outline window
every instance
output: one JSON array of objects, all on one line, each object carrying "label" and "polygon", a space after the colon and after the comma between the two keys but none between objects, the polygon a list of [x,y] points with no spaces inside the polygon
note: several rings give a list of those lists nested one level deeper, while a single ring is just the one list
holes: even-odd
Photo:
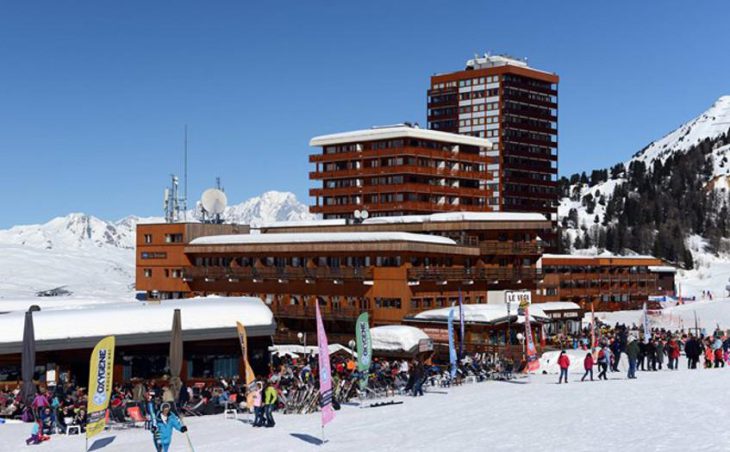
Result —
[{"label": "window", "polygon": [[152,276],[152,269],[148,268],[143,269],[144,277],[149,278],[153,277]]},{"label": "window", "polygon": [[148,244],[152,243],[152,235],[150,234],[145,234],[144,237],[144,243],[147,244]]},{"label": "window", "polygon": [[179,234],[165,234],[165,242],[168,243],[182,243],[183,241],[183,235],[178,233]]},{"label": "window", "polygon": [[384,308],[401,309],[401,298],[382,298],[378,297],[374,300],[376,300],[376,307],[380,308]]}]

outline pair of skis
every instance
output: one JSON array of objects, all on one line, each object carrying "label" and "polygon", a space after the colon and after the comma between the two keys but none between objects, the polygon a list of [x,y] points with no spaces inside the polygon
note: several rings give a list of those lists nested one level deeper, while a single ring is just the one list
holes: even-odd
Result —
[{"label": "pair of skis", "polygon": [[[153,427],[153,436],[157,452],[160,452],[162,449],[162,445],[157,422],[157,415],[154,408],[154,404],[150,401],[148,404],[148,411],[150,415],[152,427]],[[194,448],[190,439],[188,432],[186,430],[185,435],[188,447],[190,452],[194,452]],[[183,426],[185,426],[182,416],[179,416],[180,421]]]}]

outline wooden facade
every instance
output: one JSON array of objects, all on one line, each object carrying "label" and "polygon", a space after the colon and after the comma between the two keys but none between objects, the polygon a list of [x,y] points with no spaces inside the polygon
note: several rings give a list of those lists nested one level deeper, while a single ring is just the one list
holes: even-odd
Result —
[{"label": "wooden facade", "polygon": [[[353,337],[355,319],[362,312],[369,312],[373,325],[399,324],[408,314],[453,304],[461,294],[464,303],[487,303],[504,290],[535,289],[542,274],[536,264],[543,250],[538,236],[551,225],[543,217],[527,216],[525,221],[510,220],[419,222],[407,223],[320,225],[261,228],[259,232],[268,236],[290,237],[294,234],[325,232],[332,235],[352,233],[363,235],[406,231],[417,237],[446,236],[448,244],[414,240],[361,240],[350,242],[326,242],[304,243],[295,239],[271,243],[197,243],[187,237],[182,244],[162,243],[155,237],[185,228],[181,224],[138,225],[137,288],[145,292],[149,298],[174,298],[216,294],[228,296],[246,295],[259,296],[272,310],[278,323],[277,340],[295,342],[298,331],[314,332],[314,303],[319,304],[330,335],[345,344]],[[152,252],[161,253],[153,266],[141,255]],[[151,243],[144,243],[145,235],[153,237]],[[144,272],[145,268],[153,268],[152,276]]]},{"label": "wooden facade", "polygon": [[674,296],[674,273],[670,267],[666,267],[662,260],[649,256],[602,257],[566,255],[543,255],[541,262],[543,277],[536,294],[536,302],[563,301],[571,301],[577,303],[585,310],[590,311],[592,305],[596,311],[608,311],[638,309],[653,296]]}]

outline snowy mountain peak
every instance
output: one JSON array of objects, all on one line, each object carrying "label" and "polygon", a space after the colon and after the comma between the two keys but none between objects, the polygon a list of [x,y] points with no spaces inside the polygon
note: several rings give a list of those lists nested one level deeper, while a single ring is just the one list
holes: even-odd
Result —
[{"label": "snowy mountain peak", "polygon": [[[131,215],[116,221],[107,221],[82,213],[71,213],[65,216],[55,218],[44,224],[15,226],[5,230],[0,230],[0,245],[18,245],[51,250],[98,248],[108,247],[126,249],[133,249],[135,245],[135,233],[137,223],[164,222],[162,217],[140,217]],[[299,202],[294,194],[287,192],[270,191],[239,204],[228,207],[224,213],[224,219],[228,222],[250,224],[255,227],[270,222],[308,220],[315,217],[309,213],[307,206]],[[187,217],[193,219],[192,211]]]},{"label": "snowy mountain peak", "polygon": [[649,167],[657,158],[663,163],[676,152],[685,152],[691,147],[708,138],[711,139],[716,138],[730,131],[730,95],[721,96],[708,110],[693,119],[685,123],[675,130],[656,141],[634,155],[632,160],[643,160]]},{"label": "snowy mountain peak", "polygon": [[294,194],[289,192],[269,191],[257,197],[252,198],[240,204],[228,207],[224,213],[224,217],[227,222],[249,224],[255,228],[264,224],[282,221],[297,221],[315,219],[314,215],[310,214],[307,206],[299,202]]},{"label": "snowy mountain peak", "polygon": [[102,247],[109,246],[119,248],[132,248],[134,244],[134,237],[129,235],[130,227],[119,228],[114,224],[83,213],[72,213],[62,217],[57,217],[44,224],[38,225],[27,225],[15,226],[6,230],[0,230],[0,243],[27,246],[46,249],[69,248]]}]

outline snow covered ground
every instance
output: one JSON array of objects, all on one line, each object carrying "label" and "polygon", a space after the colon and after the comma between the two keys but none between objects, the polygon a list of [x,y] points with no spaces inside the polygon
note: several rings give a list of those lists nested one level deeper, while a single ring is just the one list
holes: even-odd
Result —
[{"label": "snow covered ground", "polygon": [[[226,420],[221,416],[186,419],[195,451],[304,451],[308,450],[429,451],[505,451],[510,450],[575,451],[613,450],[630,451],[710,451],[727,450],[730,440],[730,431],[726,427],[730,406],[718,402],[718,394],[724,394],[730,377],[730,369],[639,372],[637,381],[626,380],[624,373],[610,373],[607,382],[579,382],[579,375],[571,374],[569,385],[557,385],[555,375],[535,375],[523,383],[487,382],[431,392],[420,398],[402,398],[404,404],[374,408],[343,407],[325,432],[328,443],[320,447],[320,415],[275,415],[278,424],[274,429],[254,429],[241,420]],[[94,440],[112,441],[99,451],[153,451],[150,433],[140,429],[104,432]],[[0,425],[0,451],[25,450],[24,438],[28,436],[29,426],[21,424]],[[83,437],[54,436],[49,442],[36,448],[45,451],[84,450]],[[183,437],[176,433],[171,451],[188,451]]]},{"label": "snow covered ground", "polygon": [[[711,301],[703,300],[665,308],[658,312],[652,312],[649,316],[651,328],[666,328],[672,330],[694,328],[696,314],[698,326],[705,329],[709,334],[719,325],[721,329],[726,330],[730,329],[730,298],[723,298]],[[640,309],[632,311],[621,311],[596,313],[596,318],[611,325],[618,323],[641,325],[643,313]],[[584,322],[590,322],[590,313],[584,317]]]}]

